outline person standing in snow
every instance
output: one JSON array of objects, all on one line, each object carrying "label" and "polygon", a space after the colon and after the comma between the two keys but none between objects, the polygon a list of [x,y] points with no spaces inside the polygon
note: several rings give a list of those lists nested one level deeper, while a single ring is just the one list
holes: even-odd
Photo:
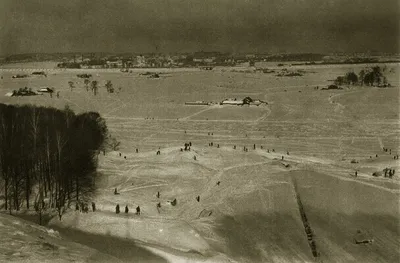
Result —
[{"label": "person standing in snow", "polygon": [[136,214],[139,215],[140,215],[141,211],[140,213],[140,206],[137,206],[136,210]]}]

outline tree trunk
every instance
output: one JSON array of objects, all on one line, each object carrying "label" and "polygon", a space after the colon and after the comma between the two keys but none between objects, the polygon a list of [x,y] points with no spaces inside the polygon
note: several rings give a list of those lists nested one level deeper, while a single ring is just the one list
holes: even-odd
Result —
[{"label": "tree trunk", "polygon": [[8,202],[7,204],[8,200],[8,181],[9,181],[7,177],[8,176],[6,176],[4,188],[5,196],[5,208],[6,212],[8,208]]},{"label": "tree trunk", "polygon": [[79,201],[79,178],[77,174],[76,177],[76,201]]},{"label": "tree trunk", "polygon": [[29,174],[27,174],[26,183],[26,204],[27,210],[29,210],[30,194],[30,178]]}]

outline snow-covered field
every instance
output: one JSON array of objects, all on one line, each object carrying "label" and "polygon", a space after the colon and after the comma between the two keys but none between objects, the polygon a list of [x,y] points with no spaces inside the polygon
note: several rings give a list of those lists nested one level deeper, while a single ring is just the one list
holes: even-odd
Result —
[{"label": "snow-covered field", "polygon": [[[277,77],[273,74],[232,72],[228,67],[209,71],[183,70],[165,71],[159,79],[150,79],[136,72],[92,71],[93,79],[99,80],[100,93],[96,96],[85,90],[81,79],[76,77],[78,71],[51,70],[47,77],[31,77],[24,79],[11,79],[11,75],[19,73],[17,69],[1,70],[0,94],[26,86],[34,88],[45,86],[55,87],[60,93],[60,98],[45,95],[32,97],[0,97],[0,102],[20,104],[30,103],[62,108],[67,104],[76,111],[96,110],[105,117],[110,131],[121,143],[121,149],[99,156],[99,177],[94,201],[99,211],[84,214],[69,210],[61,222],[56,217],[48,224],[60,231],[64,238],[88,245],[88,240],[98,240],[92,247],[126,262],[131,257],[139,261],[202,262],[314,262],[300,215],[293,185],[295,181],[314,234],[321,261],[327,262],[397,262],[400,258],[397,249],[400,245],[399,210],[400,181],[397,173],[393,179],[371,177],[372,172],[388,167],[399,168],[399,163],[381,150],[383,146],[399,153],[399,66],[391,63],[387,75],[392,88],[351,87],[335,91],[314,90],[314,86],[325,87],[329,81],[351,69],[357,72],[363,65],[304,67],[305,75],[301,77]],[[247,96],[264,100],[270,104],[257,107],[215,106],[185,106],[184,101],[220,101],[226,98],[243,98]],[[358,229],[372,233],[375,243],[364,245],[354,245],[353,236]],[[121,253],[113,254],[105,247],[114,247],[121,239],[132,241],[137,252],[121,256],[129,245],[121,242]],[[111,80],[119,93],[107,94],[103,85],[106,80]],[[191,151],[179,151],[186,141],[192,143]],[[76,87],[72,92],[68,87],[69,80],[75,81]],[[135,206],[140,206],[142,215],[134,215]],[[116,203],[121,206],[121,214],[115,214]],[[128,214],[123,213],[126,204],[130,210]],[[114,188],[118,189],[120,195],[113,195]],[[176,198],[176,207],[169,203]],[[357,168],[358,178],[352,176]],[[357,158],[358,164],[349,163]],[[162,155],[155,155],[159,148]],[[245,145],[249,152],[242,151]]]},{"label": "snow-covered field", "polygon": [[0,262],[112,262],[121,262],[116,258],[78,243],[72,242],[64,239],[60,236],[59,232],[50,228],[42,227],[25,220],[1,213],[0,216],[0,232],[1,236],[0,249]]}]

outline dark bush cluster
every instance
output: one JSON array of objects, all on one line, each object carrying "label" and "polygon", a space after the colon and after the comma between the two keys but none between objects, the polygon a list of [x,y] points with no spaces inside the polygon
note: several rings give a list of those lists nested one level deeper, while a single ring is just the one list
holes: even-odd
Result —
[{"label": "dark bush cluster", "polygon": [[380,86],[389,86],[391,85],[387,83],[387,79],[384,75],[385,68],[380,68],[382,67],[376,66],[375,67],[364,69],[360,71],[358,75],[352,71],[345,74],[347,75],[343,76],[338,76],[335,80],[335,84],[338,85],[357,85]]}]

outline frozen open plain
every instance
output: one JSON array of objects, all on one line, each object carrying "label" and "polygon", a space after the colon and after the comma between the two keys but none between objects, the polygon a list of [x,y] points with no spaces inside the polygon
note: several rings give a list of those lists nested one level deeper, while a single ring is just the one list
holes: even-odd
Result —
[{"label": "frozen open plain", "polygon": [[[398,262],[400,242],[399,207],[400,181],[397,173],[392,179],[371,177],[373,172],[389,167],[399,170],[398,160],[393,160],[393,155],[399,153],[399,64],[387,64],[387,76],[392,88],[346,87],[342,90],[315,90],[315,86],[324,87],[333,79],[349,70],[358,71],[367,65],[303,66],[304,76],[292,77],[278,77],[274,74],[235,72],[230,68],[217,68],[212,71],[188,70],[152,70],[163,73],[159,79],[151,79],[138,74],[146,70],[135,70],[131,73],[102,70],[88,70],[99,83],[99,94],[95,96],[84,88],[83,80],[75,76],[84,70],[45,69],[48,73],[47,77],[32,77],[12,80],[11,75],[34,70],[20,70],[19,65],[1,70],[0,95],[27,86],[35,90],[43,86],[53,87],[60,92],[60,98],[45,95],[29,97],[0,97],[0,103],[42,105],[63,108],[68,104],[74,111],[98,111],[106,120],[110,133],[122,142],[120,149],[99,156],[97,191],[94,198],[99,211],[82,214],[70,210],[60,223],[57,218],[49,222],[50,226],[60,228],[66,227],[96,235],[97,240],[117,237],[134,241],[137,246],[150,252],[154,258],[138,251],[137,256],[141,261],[154,262],[166,260],[173,262],[298,262]],[[205,100],[219,102],[226,98],[243,98],[247,96],[267,101],[269,105],[253,106],[184,106],[185,101]],[[314,258],[308,242],[296,195],[300,198],[312,230],[318,256]],[[355,244],[354,239],[357,229],[369,234],[375,241],[370,244]],[[118,93],[108,94],[104,86],[105,80],[111,80]],[[117,203],[123,208],[128,205],[131,213],[116,215],[114,211]],[[78,241],[79,234],[73,235],[64,230],[65,236],[76,242],[85,242],[85,237]],[[192,143],[191,151],[179,151],[187,141]],[[134,208],[140,204],[142,212],[140,216],[134,215]],[[74,81],[76,88],[71,92],[67,81]],[[392,156],[382,151],[382,147],[392,148]],[[177,198],[177,206],[171,206],[169,202]],[[120,195],[113,195],[114,188],[118,188]],[[46,68],[43,63],[31,68]],[[126,257],[119,256],[120,261],[128,261]],[[353,177],[355,170],[359,170],[357,178]],[[155,155],[159,148],[162,154]],[[349,163],[354,158],[358,163]],[[160,202],[161,208],[155,206]]]}]

